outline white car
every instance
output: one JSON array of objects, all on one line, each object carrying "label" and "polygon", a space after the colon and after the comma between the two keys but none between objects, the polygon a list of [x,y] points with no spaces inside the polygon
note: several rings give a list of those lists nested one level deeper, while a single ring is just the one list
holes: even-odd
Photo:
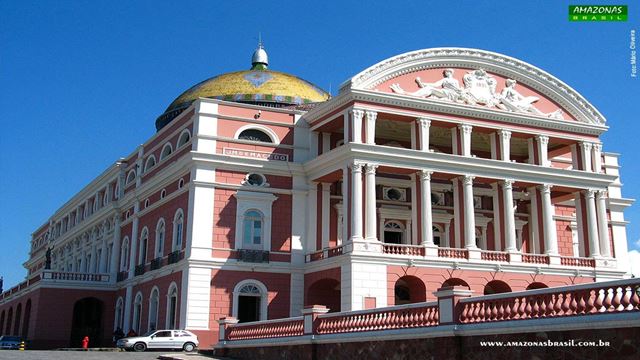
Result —
[{"label": "white car", "polygon": [[146,335],[137,337],[131,337],[123,338],[117,341],[117,347],[122,348],[126,350],[143,351],[147,349],[181,349],[188,352],[194,351],[197,347],[199,343],[196,335],[186,330],[157,330]]}]

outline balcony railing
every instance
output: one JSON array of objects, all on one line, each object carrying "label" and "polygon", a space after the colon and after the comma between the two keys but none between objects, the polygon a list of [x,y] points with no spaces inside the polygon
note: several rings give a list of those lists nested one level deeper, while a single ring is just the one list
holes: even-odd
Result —
[{"label": "balcony railing", "polygon": [[136,265],[134,271],[134,275],[137,276],[142,275],[146,272],[146,268],[145,264],[139,264],[141,265]]},{"label": "balcony railing", "polygon": [[42,274],[42,280],[47,281],[52,281],[81,282],[87,282],[108,283],[110,280],[110,274],[103,274],[70,272],[54,271],[48,270],[44,270]]},{"label": "balcony railing", "polygon": [[163,259],[162,257],[158,257],[158,258],[153,259],[150,264],[150,270],[156,270],[162,267]]},{"label": "balcony railing", "polygon": [[[457,248],[437,247],[437,258],[462,259],[472,261],[477,260],[493,262],[519,263],[547,265],[552,264],[549,255],[543,254],[530,254],[524,253],[512,256],[510,253],[502,251],[479,250],[479,255],[470,258],[469,249]],[[382,243],[381,250],[382,254],[418,257],[436,257],[436,252],[429,252],[427,247],[418,245]],[[307,263],[322,260],[341,255],[352,250],[348,243],[337,247],[325,249],[306,254],[305,260]],[[590,258],[559,256],[559,263],[561,266],[582,267],[592,268],[596,267],[596,259]]]},{"label": "balcony railing", "polygon": [[388,244],[383,244],[383,254],[401,255],[420,256],[425,256],[425,249],[423,246],[413,245]]},{"label": "balcony railing", "polygon": [[170,264],[177,263],[181,258],[181,251],[179,250],[178,250],[171,252],[168,256],[168,264]]}]

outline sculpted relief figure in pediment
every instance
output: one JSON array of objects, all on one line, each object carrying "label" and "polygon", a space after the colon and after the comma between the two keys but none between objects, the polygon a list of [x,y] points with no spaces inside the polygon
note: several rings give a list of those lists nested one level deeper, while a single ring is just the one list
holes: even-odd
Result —
[{"label": "sculpted relief figure in pediment", "polygon": [[500,95],[500,103],[498,107],[504,110],[516,112],[530,113],[556,119],[563,119],[562,110],[557,110],[554,112],[546,114],[537,109],[533,104],[539,100],[539,98],[534,96],[522,96],[515,88],[517,81],[512,79],[507,79],[505,88],[502,91]]},{"label": "sculpted relief figure in pediment", "polygon": [[500,94],[496,93],[497,80],[482,69],[471,70],[463,76],[464,88],[460,86],[458,80],[453,77],[454,69],[444,69],[443,78],[433,83],[424,83],[419,76],[415,80],[419,87],[417,91],[412,92],[406,91],[397,83],[390,85],[391,90],[395,93],[426,98],[433,98],[446,101],[471,105],[478,105],[492,108],[495,107],[507,111],[532,114],[557,119],[563,119],[561,109],[551,113],[544,113],[532,105],[540,99],[534,96],[525,97],[515,89],[516,81],[512,79],[507,79],[505,87]]}]

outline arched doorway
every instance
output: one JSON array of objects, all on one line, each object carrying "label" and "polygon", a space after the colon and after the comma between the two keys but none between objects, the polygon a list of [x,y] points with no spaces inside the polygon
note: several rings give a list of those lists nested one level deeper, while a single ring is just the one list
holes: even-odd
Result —
[{"label": "arched doorway", "polygon": [[11,328],[13,316],[13,308],[10,308],[8,312],[7,319],[7,321],[5,329],[4,334],[9,335],[11,335]]},{"label": "arched doorway", "polygon": [[548,287],[547,285],[541,282],[533,282],[527,286],[526,290],[543,289]]},{"label": "arched doorway", "polygon": [[305,305],[323,305],[329,308],[329,312],[339,312],[341,308],[341,285],[339,281],[331,278],[325,278],[315,282],[308,288],[305,300]]},{"label": "arched doorway", "polygon": [[234,289],[233,310],[233,315],[237,318],[240,323],[258,321],[267,319],[268,303],[268,290],[262,283],[256,280],[246,280],[237,284]]},{"label": "arched doorway", "polygon": [[84,336],[90,337],[90,347],[99,347],[102,345],[103,331],[103,311],[104,307],[103,302],[95,298],[90,297],[79,300],[74,304],[72,325],[70,343],[70,347],[80,347]]},{"label": "arched doorway", "polygon": [[0,332],[3,332],[5,321],[5,312],[4,309],[1,313],[0,318]]},{"label": "arched doorway", "polygon": [[26,303],[24,317],[22,328],[22,333],[21,335],[23,339],[27,339],[28,338],[29,324],[30,320],[31,304],[31,300],[29,299]]},{"label": "arched doorway", "polygon": [[20,334],[20,327],[22,316],[22,304],[18,304],[16,311],[14,324],[13,333],[11,334],[16,335],[16,336]]},{"label": "arched doorway", "polygon": [[414,276],[404,276],[397,280],[394,287],[395,305],[399,305],[426,301],[426,286],[420,279]]},{"label": "arched doorway", "polygon": [[459,278],[450,278],[448,279],[442,283],[441,287],[459,286],[463,286],[468,288],[469,290],[470,288],[467,282]]},{"label": "arched doorway", "polygon": [[497,280],[493,280],[486,284],[484,288],[484,295],[488,295],[495,294],[511,292],[512,291],[509,285],[502,281]]}]

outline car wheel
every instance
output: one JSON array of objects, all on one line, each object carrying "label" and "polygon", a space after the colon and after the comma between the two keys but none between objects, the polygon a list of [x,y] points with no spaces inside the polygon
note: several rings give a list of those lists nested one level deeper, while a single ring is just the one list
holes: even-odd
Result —
[{"label": "car wheel", "polygon": [[133,349],[137,352],[143,352],[145,351],[147,347],[146,344],[142,343],[143,342],[139,342],[135,344],[134,343]]},{"label": "car wheel", "polygon": [[190,342],[186,343],[185,343],[183,347],[183,350],[187,352],[191,352],[195,350],[195,344]]}]

